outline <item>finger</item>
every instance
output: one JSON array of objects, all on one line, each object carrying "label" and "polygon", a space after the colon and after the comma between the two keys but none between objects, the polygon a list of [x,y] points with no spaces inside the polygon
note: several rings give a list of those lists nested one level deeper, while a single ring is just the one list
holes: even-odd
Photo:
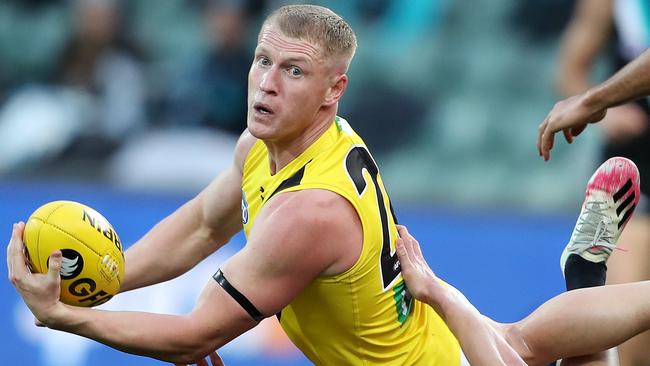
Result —
[{"label": "finger", "polygon": [[409,233],[406,227],[403,228],[404,236],[403,234],[404,244],[410,260],[414,262],[415,264],[416,254],[415,256],[416,253],[414,249],[413,243],[415,240],[413,236]]},{"label": "finger", "polygon": [[400,257],[401,256],[407,256],[406,249],[404,245],[404,240],[402,237],[398,237],[395,241],[395,249],[399,259]]},{"label": "finger", "polygon": [[201,359],[196,362],[196,366],[209,366],[206,360],[205,359]]},{"label": "finger", "polygon": [[595,113],[588,123],[596,123],[604,119],[607,114],[608,110],[609,109],[605,109]]},{"label": "finger", "polygon": [[414,240],[413,247],[416,258],[417,258],[423,262],[425,262],[421,249],[419,242],[416,240]]},{"label": "finger", "polygon": [[423,260],[422,252],[421,252],[419,243],[415,237],[409,233],[407,227],[403,226],[404,238],[406,247],[411,260]]},{"label": "finger", "polygon": [[47,276],[49,280],[55,282],[60,281],[60,271],[62,263],[62,252],[58,250],[52,253],[49,259],[49,267]]},{"label": "finger", "polygon": [[575,127],[571,128],[571,133],[573,137],[577,136],[583,132],[586,128],[587,126],[585,123],[585,125],[577,127]]},{"label": "finger", "polygon": [[408,231],[406,227],[402,225],[398,225],[398,232],[400,235],[400,237],[409,257],[412,259],[413,252],[412,249],[412,245],[410,245],[410,244],[413,239],[413,238]]},{"label": "finger", "polygon": [[402,238],[408,237],[410,235],[406,226],[402,225],[396,225],[398,232]]},{"label": "finger", "polygon": [[408,232],[405,226],[401,225],[396,225],[397,230],[399,239],[400,238],[405,238],[408,234]]},{"label": "finger", "polygon": [[406,229],[406,227],[402,225],[396,224],[396,226],[398,233],[399,236],[402,237],[401,233]]},{"label": "finger", "polygon": [[[12,280],[12,273],[13,273],[12,269],[12,265],[13,263],[11,259],[11,242],[12,244],[11,237],[8,245],[7,246],[6,255],[8,274],[11,282]],[[13,238],[13,233],[16,224],[14,224],[12,230],[12,236]]]},{"label": "finger", "polygon": [[407,273],[412,269],[413,265],[409,257],[409,254],[402,238],[398,238],[395,243],[396,247],[396,252],[401,265],[401,269],[403,273]]},{"label": "finger", "polygon": [[542,156],[542,141],[543,133],[546,129],[548,117],[546,117],[543,122],[539,125],[538,130],[537,144],[537,148],[539,156]]},{"label": "finger", "polygon": [[9,246],[7,256],[8,254],[8,263],[11,271],[10,276],[13,276],[14,279],[19,278],[23,278],[29,274],[26,264],[26,260],[25,256],[23,252],[23,243],[21,238],[22,230],[19,224],[15,224],[13,227],[12,236]]},{"label": "finger", "polygon": [[412,247],[413,247],[411,257],[417,265],[418,269],[422,271],[422,270],[426,271],[429,267],[421,252],[419,243],[417,240],[413,240]]},{"label": "finger", "polygon": [[553,145],[554,138],[554,134],[548,131],[548,127],[543,133],[542,138],[542,155],[545,161],[548,161],[550,158],[550,150],[552,149]]},{"label": "finger", "polygon": [[216,351],[210,354],[209,357],[212,364],[212,366],[225,366],[225,365],[223,361]]},{"label": "finger", "polygon": [[45,327],[45,326],[41,321],[36,318],[34,318],[34,322],[35,326],[40,327]]},{"label": "finger", "polygon": [[540,127],[538,132],[538,136],[539,154],[541,156],[546,160],[546,153],[545,155],[546,144],[545,140],[547,131],[547,120],[545,120]]},{"label": "finger", "polygon": [[573,141],[573,136],[571,132],[571,129],[564,129],[563,132],[563,134],[567,143],[571,144]]}]

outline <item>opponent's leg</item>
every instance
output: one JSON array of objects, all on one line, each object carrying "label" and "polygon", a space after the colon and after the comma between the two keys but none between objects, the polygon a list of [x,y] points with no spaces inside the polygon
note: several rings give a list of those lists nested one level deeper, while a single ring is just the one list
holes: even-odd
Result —
[{"label": "opponent's leg", "polygon": [[522,321],[506,326],[506,339],[529,365],[544,365],[557,359],[591,354],[608,349],[621,343],[645,330],[650,329],[650,281],[581,289],[564,293],[548,301]]},{"label": "opponent's leg", "polygon": [[[612,229],[612,234],[608,238],[607,245],[615,245],[626,224],[632,220],[631,216],[640,198],[639,187],[639,174],[635,165],[627,159],[612,158],[601,165],[592,176],[587,186],[583,206],[570,240],[561,256],[561,266],[566,285],[567,292],[574,289],[605,285],[607,270],[606,263],[612,252],[607,250],[607,246],[594,246],[598,232],[598,226],[592,224],[601,221],[600,213],[611,216],[610,222],[618,222],[617,226]],[[617,351],[613,349],[596,354],[563,360],[557,363],[563,366],[573,365],[578,366],[615,366],[619,365]],[[610,210],[599,211],[602,201]],[[582,243],[587,243],[593,243],[589,248]],[[613,198],[608,202],[605,198],[609,196]],[[622,215],[614,215],[618,209]],[[619,206],[615,208],[616,202],[620,202]]]}]

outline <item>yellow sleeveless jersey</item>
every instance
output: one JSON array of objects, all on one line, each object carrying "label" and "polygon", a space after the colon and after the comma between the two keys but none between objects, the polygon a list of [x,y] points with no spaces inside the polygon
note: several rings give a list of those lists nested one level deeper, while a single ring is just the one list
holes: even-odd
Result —
[{"label": "yellow sleeveless jersey", "polygon": [[360,257],[350,269],[339,275],[318,277],[278,314],[282,327],[293,342],[316,365],[429,365],[454,366],[460,363],[460,346],[441,318],[428,306],[412,299],[405,290],[394,248],[394,240],[397,234],[391,205],[376,165],[363,141],[342,118],[337,117],[330,128],[299,156],[274,175],[270,175],[268,151],[262,141],[256,141],[244,162],[242,207],[244,230],[248,236],[257,215],[265,203],[277,193],[307,189],[323,189],[332,191],[347,199],[356,209],[363,227],[363,247]]}]

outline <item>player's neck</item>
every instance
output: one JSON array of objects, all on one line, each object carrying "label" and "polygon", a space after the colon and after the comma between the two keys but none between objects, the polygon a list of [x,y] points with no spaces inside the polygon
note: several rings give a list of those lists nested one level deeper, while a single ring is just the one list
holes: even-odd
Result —
[{"label": "player's neck", "polygon": [[299,135],[293,136],[284,141],[265,141],[268,150],[269,160],[269,166],[271,175],[275,174],[301,154],[328,130],[336,115],[336,110],[332,113],[326,113],[317,117],[313,123],[307,128],[302,131]]}]

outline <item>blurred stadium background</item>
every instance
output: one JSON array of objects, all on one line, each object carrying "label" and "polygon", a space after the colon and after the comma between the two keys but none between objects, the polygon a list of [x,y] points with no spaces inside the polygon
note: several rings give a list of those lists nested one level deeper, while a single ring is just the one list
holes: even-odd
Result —
[{"label": "blurred stadium background", "polygon": [[[569,149],[561,143],[555,148],[552,162],[542,163],[535,150],[537,126],[556,99],[552,79],[559,36],[572,10],[572,0],[409,0],[312,1],[330,7],[346,18],[358,34],[359,50],[349,74],[351,82],[340,112],[366,140],[375,155],[399,217],[423,244],[425,253],[439,274],[467,294],[482,312],[501,321],[514,321],[563,288],[558,262],[559,254],[569,236],[583,196],[584,183],[595,167],[598,130],[592,129]],[[0,227],[8,239],[12,222],[23,220],[41,204],[58,199],[79,200],[99,210],[112,222],[127,247],[157,222],[197,192],[230,161],[235,138],[244,127],[246,76],[259,25],[267,11],[289,2],[269,0],[133,0],[5,0],[0,2]],[[56,366],[109,365],[154,365],[160,362],[120,353],[81,338],[35,327],[28,311],[7,280],[0,283],[2,332],[0,336],[2,363]],[[218,264],[244,244],[240,236],[190,273],[172,282],[115,297],[104,308],[186,313]],[[310,364],[290,345],[272,319],[221,350],[227,365],[303,365]]]}]

